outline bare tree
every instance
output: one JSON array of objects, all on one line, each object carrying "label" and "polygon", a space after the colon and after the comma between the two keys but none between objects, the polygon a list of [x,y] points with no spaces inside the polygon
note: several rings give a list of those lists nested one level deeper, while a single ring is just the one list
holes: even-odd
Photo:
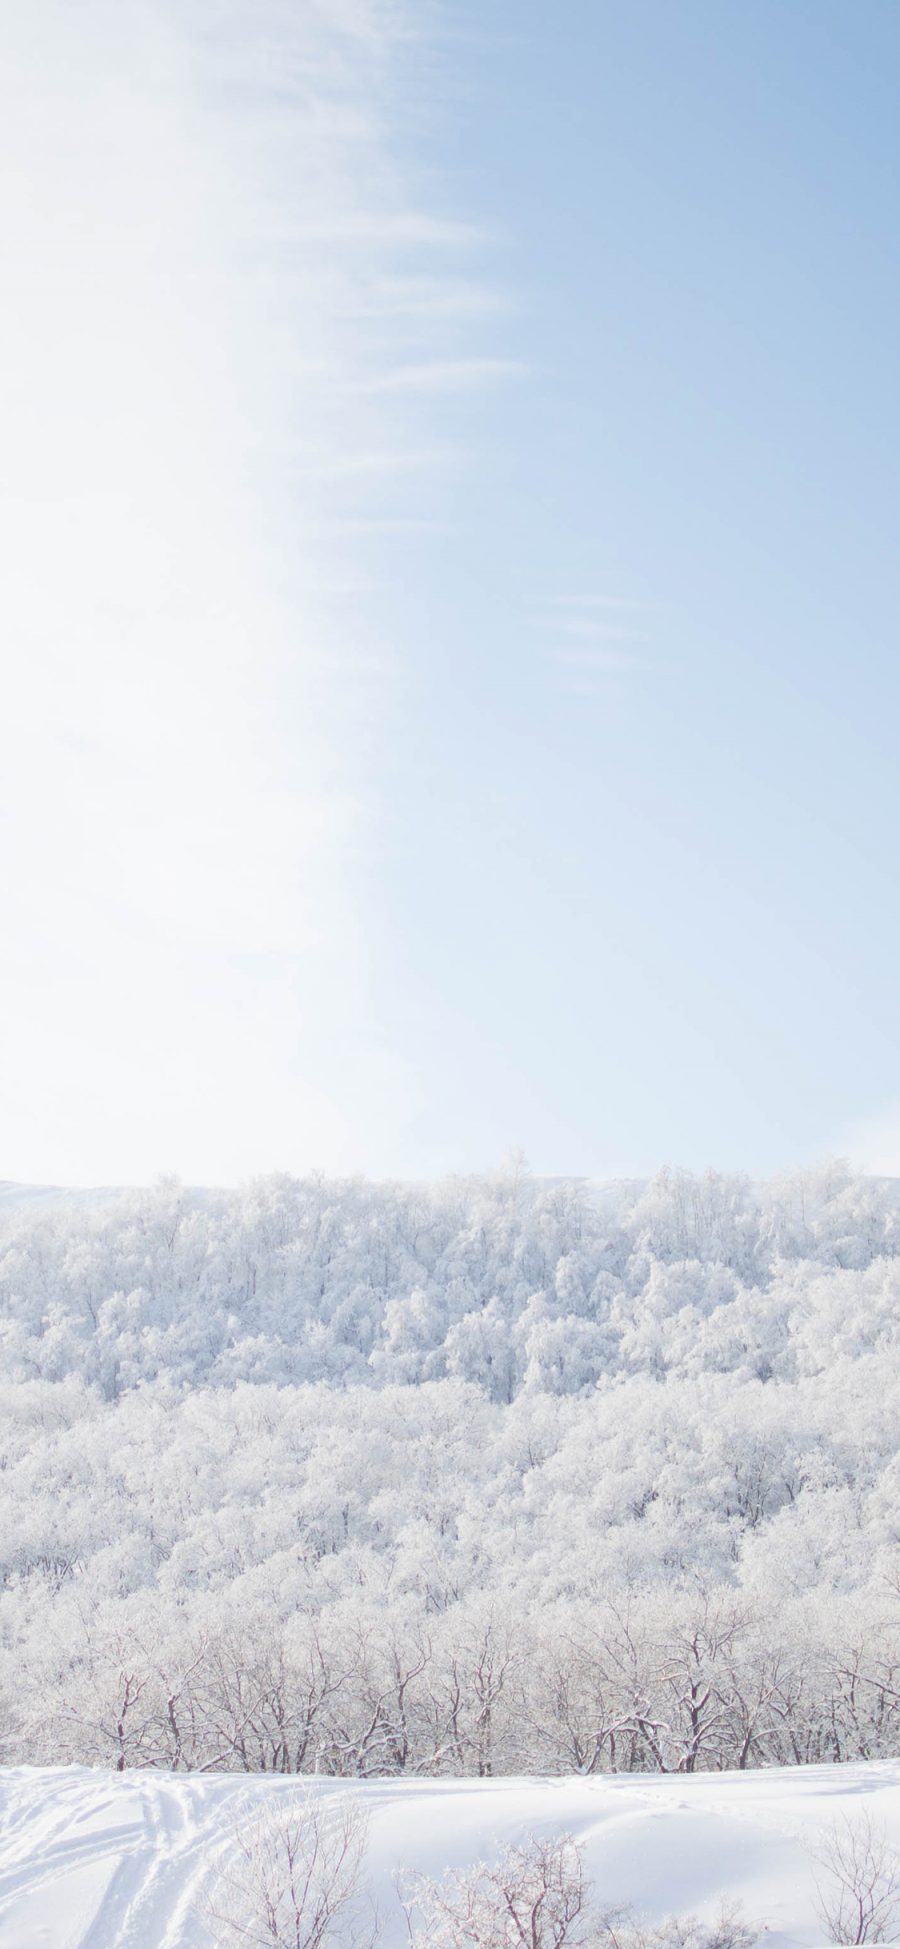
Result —
[{"label": "bare tree", "polygon": [[848,1816],[833,1825],[817,1858],[828,1879],[817,1884],[818,1912],[832,1943],[854,1945],[870,1942],[889,1943],[900,1940],[900,1858],[888,1843],[883,1830],[873,1824],[867,1812],[852,1820]]},{"label": "bare tree", "polygon": [[694,1916],[671,1916],[651,1927],[641,1924],[630,1909],[603,1914],[599,1919],[596,1939],[603,1949],[751,1949],[760,1932],[746,1923],[736,1907],[723,1906],[714,1922],[704,1922]]},{"label": "bare tree", "polygon": [[439,1881],[416,1875],[400,1888],[412,1945],[424,1940],[430,1949],[580,1949],[592,1933],[581,1853],[570,1835],[546,1839],[536,1837],[523,1846],[505,1848],[495,1863],[478,1863],[467,1869],[451,1870]]},{"label": "bare tree", "polygon": [[343,1949],[372,1949],[378,1932],[374,1913],[363,1897],[361,1886],[368,1822],[357,1802],[344,1797],[301,1792],[278,1795],[270,1809],[262,1814],[248,1832],[235,1831],[230,1851],[206,1904],[205,1919],[218,1949],[331,1949],[339,1942]]},{"label": "bare tree", "polygon": [[585,1876],[581,1851],[570,1835],[546,1839],[534,1836],[525,1846],[506,1848],[496,1861],[450,1871],[439,1881],[416,1875],[400,1888],[412,1949],[441,1949],[752,1949],[759,1932],[745,1923],[737,1909],[723,1907],[715,1921],[706,1924],[695,1917],[670,1917],[655,1926],[643,1925],[630,1908],[596,1908]]}]

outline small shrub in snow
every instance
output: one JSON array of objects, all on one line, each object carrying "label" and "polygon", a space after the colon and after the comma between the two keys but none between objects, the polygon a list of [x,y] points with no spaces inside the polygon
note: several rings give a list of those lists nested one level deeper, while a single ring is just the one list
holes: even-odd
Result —
[{"label": "small shrub in snow", "polygon": [[833,1826],[817,1859],[826,1874],[818,1886],[818,1911],[832,1944],[891,1943],[900,1940],[900,1858],[887,1842],[884,1831],[872,1823],[866,1811],[855,1819],[847,1817]]},{"label": "small shrub in snow", "polygon": [[738,1909],[724,1906],[714,1922],[705,1922],[694,1916],[671,1916],[651,1927],[639,1923],[630,1910],[604,1915],[601,1920],[599,1939],[602,1949],[751,1949],[758,1939],[759,1932],[744,1921]]},{"label": "small shrub in snow", "polygon": [[257,1820],[247,1832],[237,1831],[207,1901],[205,1919],[217,1949],[337,1949],[373,1949],[377,1931],[373,1917],[360,1894],[368,1821],[356,1802],[293,1794]]},{"label": "small shrub in snow", "polygon": [[433,1949],[580,1949],[592,1939],[582,1855],[570,1836],[563,1835],[504,1849],[496,1861],[447,1872],[439,1881],[422,1876],[412,1877],[401,1889],[412,1944]]},{"label": "small shrub in snow", "polygon": [[668,1917],[655,1926],[643,1925],[629,1908],[598,1908],[586,1879],[581,1851],[570,1834],[551,1838],[535,1837],[522,1846],[505,1848],[496,1861],[448,1871],[440,1881],[417,1875],[401,1889],[412,1949],[751,1949],[759,1932],[747,1926],[736,1909],[723,1908],[714,1923],[703,1922],[695,1917]]}]

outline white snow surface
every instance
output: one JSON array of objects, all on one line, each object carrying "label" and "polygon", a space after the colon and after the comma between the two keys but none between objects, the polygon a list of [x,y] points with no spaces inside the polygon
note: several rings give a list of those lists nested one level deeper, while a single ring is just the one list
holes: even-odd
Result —
[{"label": "white snow surface", "polygon": [[0,1949],[209,1949],[211,1938],[202,1920],[203,1895],[235,1830],[272,1803],[311,1791],[325,1798],[349,1794],[362,1800],[370,1815],[368,1873],[381,1918],[383,1949],[402,1949],[405,1929],[395,1890],[395,1872],[406,1867],[437,1875],[445,1868],[489,1858],[503,1845],[565,1830],[581,1842],[596,1899],[602,1906],[630,1903],[647,1922],[687,1912],[711,1920],[724,1901],[738,1903],[769,1949],[810,1949],[824,1939],[816,1908],[816,1850],[837,1818],[865,1813],[895,1848],[900,1844],[900,1761],[686,1776],[621,1775],[601,1778],[346,1782],[138,1772],[116,1775],[82,1768],[0,1770]]}]

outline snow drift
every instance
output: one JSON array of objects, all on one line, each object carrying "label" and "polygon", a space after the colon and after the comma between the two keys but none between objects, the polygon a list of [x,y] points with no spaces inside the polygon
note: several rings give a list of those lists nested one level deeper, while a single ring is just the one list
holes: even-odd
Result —
[{"label": "snow drift", "polygon": [[83,1770],[9,1770],[0,1777],[0,1949],[210,1949],[211,1939],[202,1918],[204,1891],[235,1828],[268,1803],[306,1791],[360,1796],[371,1817],[366,1873],[379,1909],[384,1949],[403,1949],[404,1925],[394,1882],[399,1868],[440,1874],[444,1868],[492,1857],[503,1844],[568,1830],[580,1842],[596,1895],[606,1904],[629,1903],[649,1922],[675,1912],[713,1918],[724,1900],[737,1903],[771,1949],[810,1949],[824,1938],[817,1910],[817,1854],[836,1818],[865,1813],[894,1846],[900,1842],[900,1762],[888,1764],[656,1778],[350,1783],[105,1774]]}]

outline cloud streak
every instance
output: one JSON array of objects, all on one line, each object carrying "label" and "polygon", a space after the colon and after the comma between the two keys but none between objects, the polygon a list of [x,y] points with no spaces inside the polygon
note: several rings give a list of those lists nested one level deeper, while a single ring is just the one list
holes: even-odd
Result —
[{"label": "cloud streak", "polygon": [[550,599],[532,619],[533,629],[549,640],[546,653],[565,693],[580,700],[603,698],[606,680],[645,669],[648,665],[640,647],[647,640],[644,632],[619,619],[644,609],[644,605],[626,598],[603,596],[567,596]]},{"label": "cloud streak", "polygon": [[[8,674],[1,742],[7,943],[0,975],[8,1175],[70,1179],[146,1177],[163,1165],[227,1181],[263,1165],[357,1164],[352,1115],[385,1100],[401,1107],[407,1080],[369,1013],[364,946],[355,914],[353,866],[366,807],[359,708],[347,691],[346,666],[373,661],[356,616],[349,627],[329,592],[347,575],[341,524],[403,517],[387,482],[444,461],[426,420],[392,419],[391,395],[488,381],[493,365],[441,342],[447,318],[478,311],[476,278],[459,267],[473,241],[467,226],[417,208],[392,158],[389,134],[401,63],[415,45],[415,20],[401,7],[333,0],[311,7],[246,0],[225,7],[138,0],[37,0],[10,20],[0,119],[6,248],[2,334],[4,442],[0,494],[7,566],[1,605]],[[370,677],[364,714],[378,707]]]}]

